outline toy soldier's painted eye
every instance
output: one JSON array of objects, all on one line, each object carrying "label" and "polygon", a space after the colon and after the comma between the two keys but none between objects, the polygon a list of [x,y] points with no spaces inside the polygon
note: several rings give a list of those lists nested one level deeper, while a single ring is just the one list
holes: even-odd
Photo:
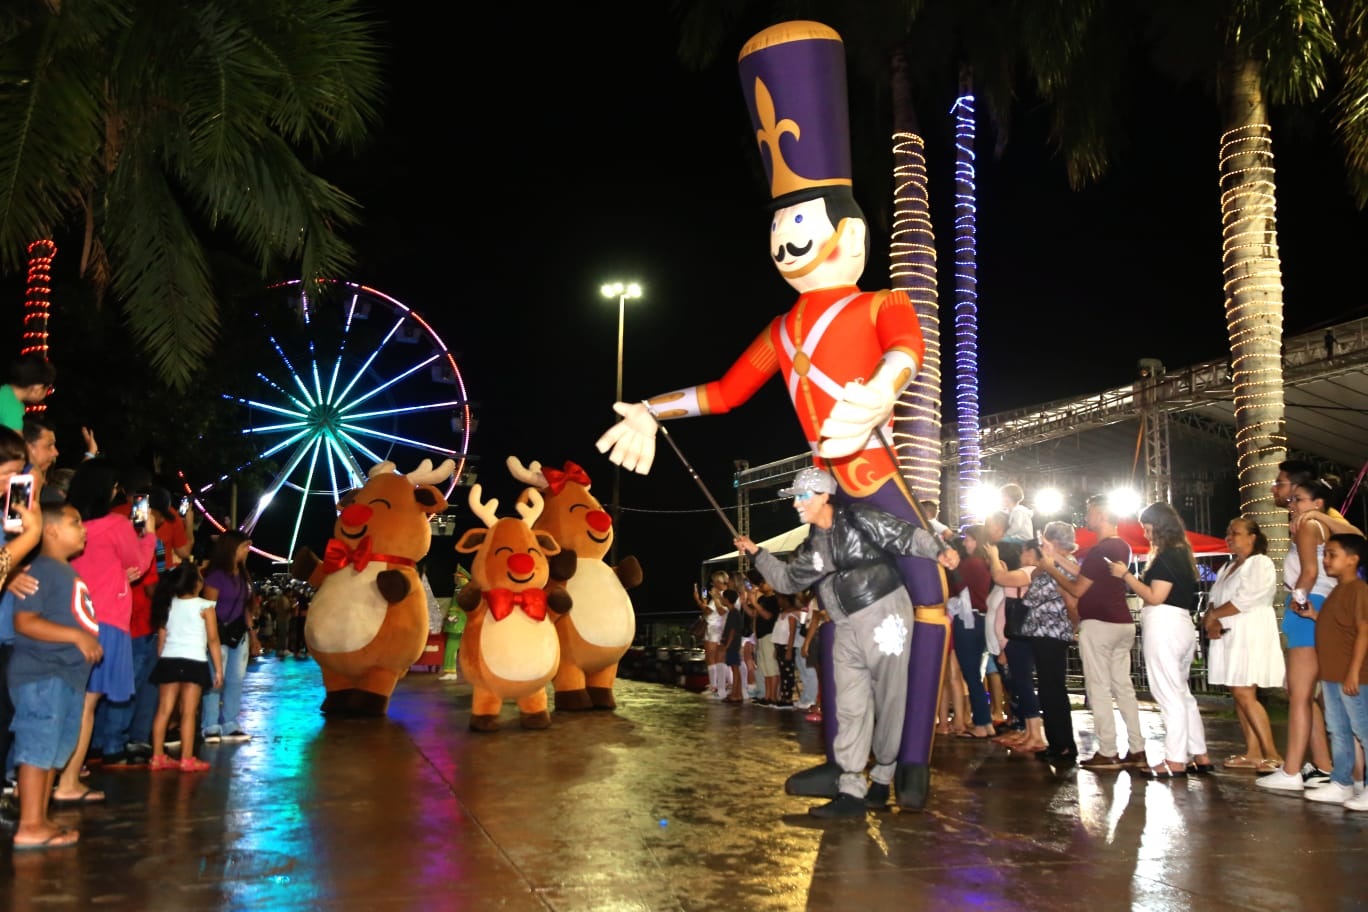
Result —
[{"label": "toy soldier's painted eye", "polygon": [[804,216],[800,213],[795,216],[794,220],[795,224],[800,224],[803,222]]}]

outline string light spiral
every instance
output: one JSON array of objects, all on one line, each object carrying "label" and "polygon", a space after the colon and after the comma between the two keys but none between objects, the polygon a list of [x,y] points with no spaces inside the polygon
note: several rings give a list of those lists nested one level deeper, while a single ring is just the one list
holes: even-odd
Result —
[{"label": "string light spiral", "polygon": [[981,519],[972,513],[972,493],[981,481],[979,389],[977,353],[978,306],[976,284],[976,171],[974,146],[976,135],[974,95],[963,93],[949,110],[955,119],[955,307],[954,311],[957,421],[959,448],[959,477],[961,520]]},{"label": "string light spiral", "polygon": [[907,293],[919,317],[926,354],[917,376],[903,393],[894,409],[893,443],[901,469],[918,499],[938,499],[940,490],[941,354],[935,239],[930,214],[928,179],[924,140],[912,132],[895,132],[891,138],[894,158],[894,223],[890,238],[890,277],[892,286]]},{"label": "string light spiral", "polygon": [[[37,353],[47,357],[49,350],[49,321],[51,302],[51,267],[58,248],[52,239],[41,239],[28,244],[27,251],[29,257],[26,284],[20,354],[24,355]],[[46,402],[27,404],[25,413],[39,413],[46,410]]]},{"label": "string light spiral", "polygon": [[1283,373],[1281,358],[1283,291],[1277,239],[1274,160],[1270,126],[1255,121],[1231,129],[1221,137],[1219,160],[1223,238],[1223,288],[1233,376],[1239,486],[1242,514],[1257,521],[1269,539],[1269,553],[1275,560],[1287,550],[1286,513],[1271,500],[1270,487],[1276,477],[1278,463],[1286,458]]}]

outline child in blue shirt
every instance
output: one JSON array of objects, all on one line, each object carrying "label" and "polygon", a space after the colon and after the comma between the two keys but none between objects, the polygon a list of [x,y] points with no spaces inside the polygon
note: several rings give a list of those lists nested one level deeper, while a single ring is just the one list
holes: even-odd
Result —
[{"label": "child in blue shirt", "polygon": [[[13,725],[20,798],[20,821],[14,837],[14,851],[39,850],[72,846],[80,839],[77,831],[57,827],[47,815],[57,771],[69,761],[79,737],[86,685],[92,665],[102,657],[93,605],[88,590],[69,565],[69,559],[84,549],[86,537],[79,513],[71,506],[46,504],[42,508],[42,549],[27,571],[39,583],[38,590],[14,605],[15,641],[7,678],[16,713]],[[31,511],[21,511],[26,527],[39,524],[39,517]]]}]

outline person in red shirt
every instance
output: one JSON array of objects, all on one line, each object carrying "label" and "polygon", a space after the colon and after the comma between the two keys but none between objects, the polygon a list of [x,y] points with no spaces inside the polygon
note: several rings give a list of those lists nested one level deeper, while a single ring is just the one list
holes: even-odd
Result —
[{"label": "person in red shirt", "polygon": [[[151,600],[160,576],[189,556],[192,544],[185,520],[171,506],[171,495],[167,489],[148,485],[144,474],[124,480],[136,493],[147,496],[150,511],[155,514],[156,557],[153,567],[130,585],[132,600],[130,631],[132,639],[135,694],[131,700],[114,702],[105,700],[97,707],[95,745],[103,751],[103,764],[109,768],[144,764],[151,753],[151,728],[158,702],[158,687],[148,680],[157,660],[157,636],[151,624]],[[131,517],[133,500],[126,495],[110,512]]]}]

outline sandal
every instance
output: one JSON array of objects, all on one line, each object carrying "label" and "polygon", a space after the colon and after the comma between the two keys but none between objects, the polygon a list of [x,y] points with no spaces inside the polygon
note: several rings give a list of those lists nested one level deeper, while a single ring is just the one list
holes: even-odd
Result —
[{"label": "sandal", "polygon": [[1251,759],[1245,755],[1232,755],[1223,762],[1223,767],[1227,769],[1248,769],[1250,770],[1259,769],[1261,765],[1267,761]]},{"label": "sandal", "polygon": [[1144,778],[1152,780],[1162,780],[1178,778],[1184,778],[1188,775],[1185,766],[1179,765],[1178,770],[1174,770],[1172,765],[1166,761],[1158,766],[1149,767],[1142,771]]},{"label": "sandal", "polygon": [[1284,761],[1280,759],[1265,759],[1258,762],[1256,770],[1259,774],[1270,773],[1282,769]]},{"label": "sandal", "polygon": [[158,754],[151,757],[148,764],[151,771],[162,771],[175,769],[179,769],[179,762],[165,754]]}]

